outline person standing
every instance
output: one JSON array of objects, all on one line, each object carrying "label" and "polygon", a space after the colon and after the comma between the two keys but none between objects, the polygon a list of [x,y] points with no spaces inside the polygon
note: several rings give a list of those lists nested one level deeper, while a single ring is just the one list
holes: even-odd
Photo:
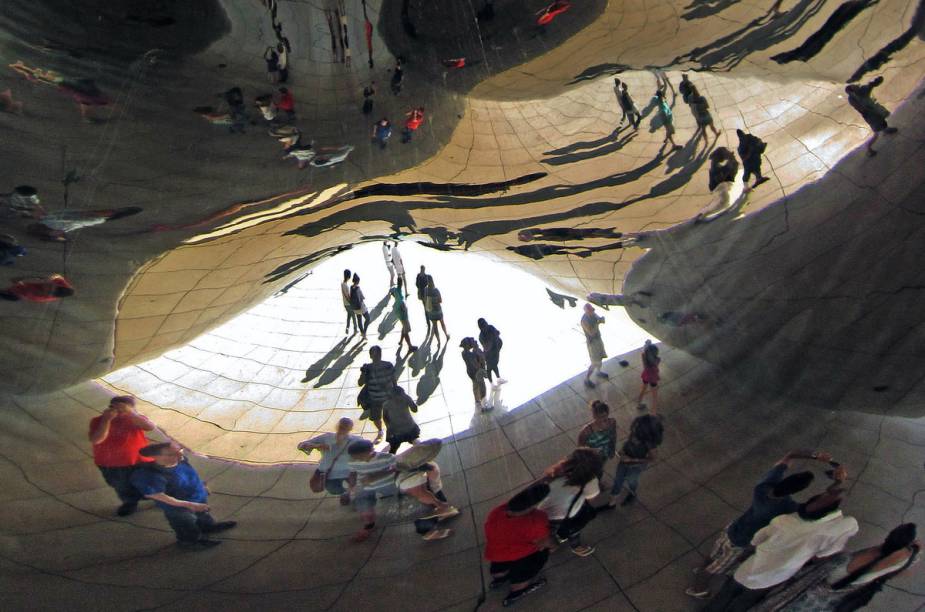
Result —
[{"label": "person standing", "polygon": [[[409,354],[416,351],[417,347],[413,345],[410,339],[410,333],[411,329],[407,305],[403,293],[404,287],[403,276],[398,278],[396,286],[391,289],[390,292],[394,300],[393,310],[401,325],[401,336],[396,355],[397,360],[400,353],[402,345],[405,341],[408,346]],[[393,254],[397,252],[393,248]]]},{"label": "person standing", "polygon": [[547,584],[544,578],[537,578],[549,558],[549,552],[555,548],[555,542],[551,536],[548,517],[538,506],[551,492],[548,484],[540,482],[532,485],[511,498],[508,502],[500,505],[490,511],[484,525],[485,542],[484,557],[490,562],[491,588],[498,588],[509,582],[510,590],[502,604],[507,607]]},{"label": "person standing", "polygon": [[365,302],[365,297],[359,285],[360,279],[358,274],[354,273],[352,279],[352,285],[350,289],[350,304],[356,320],[356,323],[360,330],[363,338],[365,338],[370,321],[370,315]]},{"label": "person standing", "polygon": [[407,143],[411,142],[413,134],[420,126],[424,122],[425,110],[423,106],[411,110],[406,115],[407,118],[405,124],[402,134],[402,143]]},{"label": "person standing", "polygon": [[595,400],[591,402],[592,421],[586,424],[580,431],[578,437],[578,446],[593,448],[600,453],[604,461],[614,458],[616,454],[617,432],[617,421],[610,416],[610,408],[607,404],[599,400]]},{"label": "person standing", "polygon": [[90,421],[88,438],[93,446],[93,458],[106,483],[115,490],[121,502],[116,512],[117,516],[127,516],[136,511],[138,502],[145,497],[132,486],[131,477],[137,466],[151,460],[140,455],[139,451],[149,444],[145,432],[154,430],[155,426],[148,418],[137,413],[135,406],[135,399],[131,396],[117,396],[110,399],[108,408],[100,415]]},{"label": "person standing", "polygon": [[391,260],[395,271],[396,277],[401,279],[404,289],[406,299],[408,296],[406,273],[401,254],[400,254],[397,241],[393,241],[391,249]]},{"label": "person standing", "polygon": [[373,125],[372,135],[373,141],[379,144],[380,149],[385,149],[392,134],[392,130],[390,121],[384,117]]},{"label": "person standing", "polygon": [[654,96],[654,101],[664,128],[666,135],[663,143],[671,143],[673,150],[679,150],[683,148],[674,141],[673,136],[675,133],[675,128],[673,124],[673,114],[671,108],[666,99],[665,94],[665,84],[660,84]]},{"label": "person standing", "polygon": [[392,258],[391,249],[389,241],[383,241],[382,248],[383,258],[390,276],[390,281],[389,286],[392,287],[395,283],[395,269]]},{"label": "person standing", "polygon": [[272,46],[268,46],[265,51],[263,57],[266,63],[266,70],[269,82],[274,84],[279,82],[279,56],[276,50]]},{"label": "person standing", "polygon": [[382,360],[381,348],[376,344],[369,349],[371,361],[361,367],[361,372],[358,384],[362,387],[365,387],[366,403],[364,407],[368,412],[368,417],[378,429],[375,442],[379,442],[383,437],[382,418],[383,404],[391,396],[395,381],[394,365],[390,362]]},{"label": "person standing", "polygon": [[616,77],[614,80],[615,86],[614,86],[616,95],[623,114],[620,121],[621,127],[624,120],[628,120],[635,130],[637,130],[641,121],[641,115],[635,105],[628,91],[627,84]]},{"label": "person standing", "polygon": [[364,99],[362,107],[362,113],[369,116],[372,112],[374,104],[373,97],[376,93],[375,84],[375,80],[364,88],[363,93],[363,97]]},{"label": "person standing", "polygon": [[711,129],[716,137],[718,138],[720,131],[715,127],[713,118],[710,112],[710,105],[706,98],[695,89],[690,98],[689,104],[697,126],[697,130],[694,137],[701,135],[705,143],[708,141],[707,132],[707,128]]},{"label": "person standing", "polygon": [[461,341],[460,346],[463,349],[462,354],[462,358],[466,367],[467,374],[472,382],[472,386],[476,409],[483,411],[489,410],[485,402],[486,390],[485,377],[486,379],[486,362],[484,354],[479,348],[474,338],[466,337]]},{"label": "person standing", "polygon": [[[417,297],[422,303],[425,302],[428,275],[425,270],[425,266],[421,264],[419,273],[416,276],[416,281]],[[428,333],[429,331],[429,323],[428,325]]]},{"label": "person standing", "polygon": [[500,351],[503,345],[499,331],[492,325],[488,324],[484,318],[478,318],[477,323],[480,330],[479,337],[479,343],[481,344],[485,357],[487,369],[487,374],[489,382],[493,382],[492,373],[501,381],[498,367],[500,356]]},{"label": "person standing", "polygon": [[292,92],[286,87],[280,87],[278,91],[280,95],[277,104],[278,109],[286,114],[288,121],[293,122],[295,119],[295,101]]},{"label": "person standing", "polygon": [[696,91],[696,87],[690,82],[687,74],[683,73],[681,76],[681,81],[679,85],[679,93],[681,93],[683,102],[689,104],[692,96]]},{"label": "person standing", "polygon": [[192,550],[200,550],[213,547],[222,542],[208,539],[209,534],[232,529],[238,524],[234,521],[216,522],[211,515],[208,503],[208,489],[196,471],[185,458],[183,448],[173,441],[146,446],[139,453],[154,460],[132,473],[131,482],[135,488],[147,498],[151,499],[162,509],[167,520],[176,535],[178,546]]},{"label": "person standing", "polygon": [[662,443],[663,435],[663,428],[662,419],[654,412],[637,417],[631,422],[629,437],[622,446],[618,465],[611,490],[611,498],[607,505],[608,510],[617,507],[616,498],[622,490],[624,482],[627,486],[628,493],[620,505],[625,506],[635,501],[638,491],[641,474],[656,458],[655,450]]},{"label": "person standing", "polygon": [[748,181],[753,174],[756,179],[752,188],[754,188],[770,179],[762,175],[761,169],[762,157],[767,145],[764,141],[754,135],[745,133],[742,129],[737,129],[738,143],[737,151],[741,160],[744,171],[742,180],[748,187]]},{"label": "person standing", "polygon": [[390,83],[391,90],[394,95],[398,95],[401,91],[403,80],[403,73],[404,71],[402,63],[402,58],[398,57],[396,61]]},{"label": "person standing", "polygon": [[420,438],[420,430],[411,413],[417,413],[418,406],[399,384],[393,383],[392,389],[382,408],[383,418],[386,429],[386,441],[389,445],[388,453],[395,454],[403,442],[413,443]]},{"label": "person standing", "polygon": [[544,476],[550,488],[550,494],[537,507],[546,513],[551,524],[554,528],[557,540],[561,542],[567,540],[573,553],[581,557],[588,556],[594,552],[594,547],[582,544],[580,540],[580,532],[588,523],[596,517],[596,510],[587,503],[601,494],[599,479],[603,471],[604,458],[595,449],[580,447],[572,451],[568,456],[544,471]]},{"label": "person standing", "polygon": [[600,333],[600,325],[605,322],[605,317],[597,315],[593,306],[589,303],[584,306],[584,313],[581,319],[581,327],[584,333],[591,363],[587,371],[584,383],[586,387],[593,388],[597,385],[590,379],[595,370],[598,377],[608,379],[608,375],[601,370],[603,361],[607,356]]},{"label": "person standing", "polygon": [[351,271],[345,268],[343,275],[343,280],[341,284],[341,292],[343,304],[347,314],[347,319],[345,329],[345,334],[348,334],[352,323],[355,335],[358,330],[357,318],[352,305],[351,294]]},{"label": "person standing", "polygon": [[873,148],[881,133],[891,135],[898,132],[897,128],[889,126],[887,122],[890,112],[873,97],[873,89],[883,83],[883,77],[879,76],[865,85],[853,84],[846,86],[845,90],[848,96],[848,102],[858,112],[873,131],[875,136],[867,144],[867,156],[873,156],[878,153]]},{"label": "person standing", "polygon": [[651,397],[651,408],[654,413],[657,408],[657,386],[660,379],[659,368],[660,360],[658,347],[649,340],[646,340],[641,354],[641,358],[643,370],[641,375],[642,385],[637,401],[637,408],[640,410],[646,410],[646,405],[642,401],[646,393],[650,391]]},{"label": "person standing", "polygon": [[849,539],[859,531],[858,522],[852,517],[844,516],[839,507],[842,500],[842,489],[831,489],[826,492],[815,496],[799,506],[797,512],[778,516],[754,535],[751,542],[754,552],[738,568],[716,596],[704,608],[704,612],[744,612],[751,609],[766,596],[772,588],[785,583],[813,558],[824,558],[841,552]]},{"label": "person standing", "polygon": [[442,297],[440,291],[436,287],[432,276],[428,275],[424,301],[425,313],[429,323],[429,331],[432,331],[439,345],[440,341],[438,326],[438,322],[443,329],[446,340],[450,337],[447,331],[444,320],[442,308]]},{"label": "person standing", "polygon": [[278,82],[282,83],[286,83],[288,79],[288,66],[289,50],[288,39],[284,37],[277,45],[278,63]]},{"label": "person standing", "polygon": [[316,469],[324,473],[324,490],[330,494],[340,496],[340,505],[349,505],[350,497],[346,485],[346,480],[349,475],[349,456],[346,451],[351,443],[364,439],[359,436],[351,434],[354,424],[352,419],[345,417],[338,421],[336,432],[326,432],[300,443],[297,448],[308,455],[314,450],[319,451],[322,457]]},{"label": "person standing", "polygon": [[771,520],[781,515],[796,512],[800,506],[791,496],[808,488],[814,479],[813,473],[808,471],[785,475],[794,459],[811,459],[828,463],[832,456],[825,452],[796,450],[790,452],[777,462],[758,484],[753,489],[751,506],[744,513],[727,525],[715,542],[711,554],[696,572],[694,582],[685,592],[690,596],[703,599],[710,598],[710,581],[714,576],[729,574],[751,552],[750,543],[756,532],[768,525]]}]

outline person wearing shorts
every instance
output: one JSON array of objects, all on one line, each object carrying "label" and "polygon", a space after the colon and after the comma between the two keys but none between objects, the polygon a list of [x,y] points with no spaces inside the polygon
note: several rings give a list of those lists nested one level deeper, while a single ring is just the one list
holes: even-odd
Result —
[{"label": "person wearing shorts", "polygon": [[642,385],[637,402],[637,406],[639,410],[644,410],[647,406],[641,402],[647,392],[651,392],[651,407],[654,413],[657,403],[657,386],[660,380],[659,367],[660,359],[658,355],[658,349],[656,345],[652,344],[650,340],[646,340],[642,354],[642,361],[643,369],[641,377],[642,381]]},{"label": "person wearing shorts", "polygon": [[491,588],[498,588],[510,582],[510,591],[502,602],[506,608],[525,596],[545,586],[547,580],[537,577],[547,562],[550,550],[555,547],[551,534],[547,514],[536,507],[549,495],[550,486],[541,482],[532,485],[511,498],[508,502],[495,507],[489,514],[484,524],[485,544],[484,558],[490,562]]},{"label": "person wearing shorts", "polygon": [[591,379],[592,374],[596,371],[598,377],[605,379],[610,377],[601,369],[603,361],[607,356],[601,336],[599,326],[605,322],[605,318],[596,314],[594,307],[590,304],[586,304],[584,308],[584,314],[581,320],[581,327],[585,335],[587,348],[590,358],[591,364],[587,371],[585,379],[585,386],[593,389],[596,385]]},{"label": "person wearing shorts", "polygon": [[410,333],[411,329],[407,305],[405,301],[404,286],[404,279],[403,274],[398,277],[396,286],[389,290],[394,300],[393,310],[401,325],[401,336],[396,355],[397,360],[403,343],[408,343],[409,354],[416,351],[417,347],[413,345],[410,339]]}]

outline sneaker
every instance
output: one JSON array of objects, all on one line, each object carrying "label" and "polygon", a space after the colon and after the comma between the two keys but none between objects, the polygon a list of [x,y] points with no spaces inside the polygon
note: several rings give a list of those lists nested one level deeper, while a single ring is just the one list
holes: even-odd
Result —
[{"label": "sneaker", "polygon": [[208,549],[220,545],[221,541],[217,540],[199,539],[201,540],[190,542],[177,542],[178,546],[182,549],[192,551],[199,551]]},{"label": "sneaker", "polygon": [[609,374],[605,373],[607,372],[600,371],[596,373],[598,377],[604,379],[609,379]]},{"label": "sneaker", "polygon": [[236,527],[237,523],[236,521],[224,521],[220,522],[217,522],[209,526],[202,529],[203,533],[215,533],[225,531]]},{"label": "sneaker", "polygon": [[586,557],[594,553],[595,549],[593,546],[585,545],[580,545],[570,548],[574,554],[580,557]]},{"label": "sneaker", "polygon": [[438,519],[443,520],[457,516],[460,512],[458,508],[450,505],[443,510],[438,510],[431,516]]},{"label": "sneaker", "polygon": [[513,591],[503,600],[502,605],[505,607],[509,607],[527,595],[540,589],[548,583],[544,577],[528,585],[527,587],[518,591]]},{"label": "sneaker", "polygon": [[592,382],[589,378],[585,378],[584,385],[588,388],[595,388],[596,386],[594,382]]},{"label": "sneaker", "polygon": [[692,597],[700,599],[707,599],[710,595],[710,590],[705,590],[699,591],[694,589],[693,587],[690,587],[685,590],[685,594]]},{"label": "sneaker", "polygon": [[116,511],[116,515],[122,517],[127,516],[132,514],[136,511],[137,507],[137,502],[129,502],[121,504]]},{"label": "sneaker", "polygon": [[632,494],[628,494],[623,500],[620,504],[620,506],[624,507],[629,505],[634,502],[635,502],[636,498],[636,496]]},{"label": "sneaker", "polygon": [[770,180],[770,178],[768,177],[761,177],[754,183],[753,188],[758,186]]}]

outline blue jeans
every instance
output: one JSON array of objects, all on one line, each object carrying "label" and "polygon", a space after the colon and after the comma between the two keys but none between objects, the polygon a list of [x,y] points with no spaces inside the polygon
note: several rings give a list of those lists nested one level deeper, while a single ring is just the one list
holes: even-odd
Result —
[{"label": "blue jeans", "polygon": [[325,489],[327,493],[334,495],[343,495],[347,490],[344,484],[346,479],[342,478],[329,478],[325,478]]},{"label": "blue jeans", "polygon": [[618,495],[621,491],[625,482],[629,490],[631,495],[636,495],[638,489],[641,473],[646,469],[646,464],[642,463],[636,464],[621,463],[618,464],[611,492],[612,495]]},{"label": "blue jeans", "polygon": [[136,504],[145,497],[134,488],[130,481],[131,476],[136,466],[114,467],[109,467],[97,466],[104,478],[105,482],[114,489],[123,504]]},{"label": "blue jeans", "polygon": [[189,509],[172,506],[162,508],[168,522],[175,532],[178,542],[190,543],[200,540],[204,534],[215,522],[212,516],[207,512],[194,513]]}]

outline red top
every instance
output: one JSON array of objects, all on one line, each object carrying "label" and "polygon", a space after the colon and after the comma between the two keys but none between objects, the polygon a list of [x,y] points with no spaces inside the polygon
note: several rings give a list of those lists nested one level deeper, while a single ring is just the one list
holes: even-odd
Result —
[{"label": "red top", "polygon": [[[134,465],[140,462],[148,462],[154,459],[139,456],[139,450],[149,444],[145,436],[145,431],[132,423],[129,416],[120,414],[113,419],[110,425],[108,436],[101,442],[93,445],[93,452],[95,464],[101,467],[122,467]],[[94,430],[103,418],[101,415],[92,419],[90,423],[90,431]]]},{"label": "red top", "polygon": [[406,122],[405,126],[410,130],[414,131],[423,123],[424,113],[414,109]]},{"label": "red top", "polygon": [[41,303],[57,301],[61,298],[52,294],[55,288],[62,287],[74,289],[64,276],[56,275],[47,280],[37,280],[17,281],[7,290],[11,293],[22,299],[34,302]]},{"label": "red top", "polygon": [[506,503],[495,508],[489,513],[484,526],[486,540],[485,559],[491,562],[503,562],[521,559],[539,551],[534,542],[547,537],[550,533],[548,518],[545,512],[535,509],[526,515],[518,516],[508,516]]},{"label": "red top", "polygon": [[294,98],[291,92],[282,93],[277,104],[278,109],[285,111],[294,111]]}]

